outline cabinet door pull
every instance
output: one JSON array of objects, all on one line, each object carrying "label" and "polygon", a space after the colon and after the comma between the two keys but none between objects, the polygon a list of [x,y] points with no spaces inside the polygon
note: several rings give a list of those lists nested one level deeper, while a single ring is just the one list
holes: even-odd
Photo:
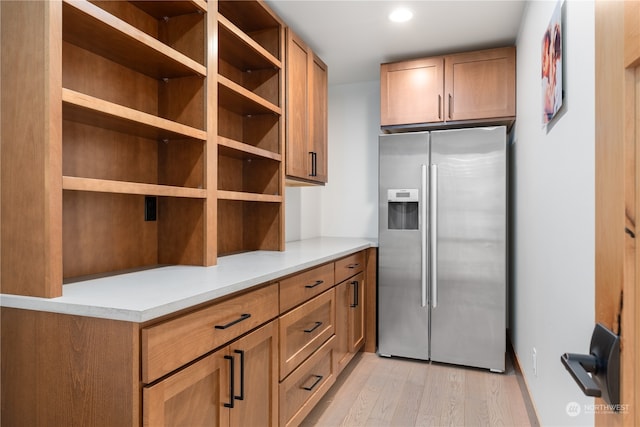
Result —
[{"label": "cabinet door pull", "polygon": [[313,177],[317,176],[317,153],[313,152],[309,152],[309,153],[311,156],[311,173],[308,175]]},{"label": "cabinet door pull", "polygon": [[358,268],[360,264],[358,263],[353,263],[355,264],[351,264],[346,267],[349,269],[354,269]]},{"label": "cabinet door pull", "polygon": [[314,284],[305,285],[305,289],[306,288],[310,289],[320,285],[324,283],[324,281],[322,280],[318,280],[313,283]]},{"label": "cabinet door pull", "polygon": [[311,333],[323,324],[323,323],[324,322],[316,321],[314,326],[313,327],[309,329],[305,329],[304,332],[307,333]]},{"label": "cabinet door pull", "polygon": [[352,281],[350,284],[354,286],[354,303],[349,305],[352,308],[358,307],[359,303],[359,282],[357,281]]},{"label": "cabinet door pull", "polygon": [[438,119],[442,119],[442,96],[440,93],[438,96]]},{"label": "cabinet door pull", "polygon": [[452,119],[452,103],[453,103],[452,99],[452,95],[450,93],[448,96],[448,118],[451,119]]},{"label": "cabinet door pull", "polygon": [[240,355],[240,394],[238,395],[234,395],[235,400],[244,400],[245,380],[245,365],[244,354],[245,354],[243,350],[234,350],[234,354],[235,353]]},{"label": "cabinet door pull", "polygon": [[224,403],[224,407],[230,408],[234,408],[234,376],[235,378],[234,371],[234,359],[232,356],[226,355],[225,354],[224,358],[230,361],[230,375],[229,386],[230,402],[228,403]]},{"label": "cabinet door pull", "polygon": [[251,317],[251,314],[241,314],[240,318],[239,318],[224,325],[215,325],[215,329],[226,329],[234,325]]},{"label": "cabinet door pull", "polygon": [[302,387],[302,389],[309,391],[311,391],[322,381],[323,377],[324,376],[317,375],[313,375],[316,379],[312,385],[308,387]]}]

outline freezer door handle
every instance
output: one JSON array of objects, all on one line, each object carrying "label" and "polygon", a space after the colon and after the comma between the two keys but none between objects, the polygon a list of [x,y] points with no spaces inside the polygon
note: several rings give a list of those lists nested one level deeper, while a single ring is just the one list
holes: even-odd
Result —
[{"label": "freezer door handle", "polygon": [[430,261],[429,265],[431,288],[431,303],[434,310],[437,306],[437,232],[438,198],[437,194],[438,178],[437,164],[431,164],[430,171],[430,204],[430,222],[429,226],[430,230]]},{"label": "freezer door handle", "polygon": [[427,306],[427,286],[428,274],[427,270],[428,262],[428,252],[427,229],[428,220],[427,199],[427,165],[423,164],[422,166],[421,207],[421,284],[421,294],[422,298],[421,303],[422,308]]}]

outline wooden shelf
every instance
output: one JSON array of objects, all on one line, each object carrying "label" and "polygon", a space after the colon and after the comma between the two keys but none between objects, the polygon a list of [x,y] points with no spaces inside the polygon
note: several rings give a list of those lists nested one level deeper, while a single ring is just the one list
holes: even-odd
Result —
[{"label": "wooden shelf", "polygon": [[283,113],[281,108],[265,100],[264,99],[223,76],[219,75],[218,78],[219,102],[220,107],[225,108],[236,113],[243,115],[276,114],[280,116]]},{"label": "wooden shelf", "polygon": [[63,118],[69,120],[152,139],[186,139],[206,140],[207,132],[133,109],[103,100],[68,89],[62,88]]},{"label": "wooden shelf", "polygon": [[234,191],[218,190],[218,200],[233,200],[237,201],[258,202],[264,202],[279,203],[283,201],[283,197],[280,195],[276,195],[260,194]]},{"label": "wooden shelf", "polygon": [[282,155],[247,144],[235,140],[220,136],[218,136],[219,154],[225,155],[231,157],[247,159],[245,158],[263,158],[278,161],[282,161]]},{"label": "wooden shelf", "polygon": [[159,79],[198,75],[203,77],[207,75],[206,67],[100,8],[86,1],[78,1],[64,0],[63,7],[63,40],[104,57],[146,75]]},{"label": "wooden shelf", "polygon": [[248,1],[226,0],[218,0],[218,7],[219,13],[232,22],[246,33],[261,31],[268,28],[278,28],[284,25],[265,5],[262,1]]},{"label": "wooden shelf", "polygon": [[62,186],[64,190],[70,190],[92,192],[144,195],[173,197],[194,198],[203,199],[207,197],[207,191],[203,189],[181,187],[119,181],[63,176]]},{"label": "wooden shelf", "polygon": [[193,13],[207,13],[207,2],[203,0],[176,0],[170,1],[166,0],[156,1],[142,0],[144,1],[131,1],[134,5],[157,19],[162,19],[166,17],[173,17]]},{"label": "wooden shelf", "polygon": [[282,69],[282,62],[223,16],[218,16],[219,32],[219,57],[242,71],[251,70],[273,68]]}]

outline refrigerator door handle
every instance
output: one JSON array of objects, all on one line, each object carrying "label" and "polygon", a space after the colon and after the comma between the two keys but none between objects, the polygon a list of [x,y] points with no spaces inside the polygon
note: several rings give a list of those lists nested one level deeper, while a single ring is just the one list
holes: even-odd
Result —
[{"label": "refrigerator door handle", "polygon": [[428,275],[427,271],[428,261],[428,247],[427,234],[428,216],[427,185],[427,164],[422,164],[421,209],[421,285],[422,297],[421,306],[426,307],[428,303],[427,300],[427,285]]},{"label": "refrigerator door handle", "polygon": [[429,226],[430,230],[430,268],[431,300],[432,308],[437,308],[437,229],[438,199],[437,195],[438,177],[437,164],[431,164],[430,171],[430,217],[429,215],[430,222]]}]

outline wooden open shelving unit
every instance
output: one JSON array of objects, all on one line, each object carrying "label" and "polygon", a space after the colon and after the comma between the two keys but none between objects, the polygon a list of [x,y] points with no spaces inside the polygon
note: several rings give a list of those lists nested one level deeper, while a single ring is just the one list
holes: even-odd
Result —
[{"label": "wooden open shelving unit", "polygon": [[284,250],[284,212],[283,117],[284,88],[283,77],[284,24],[262,1],[218,1],[218,175],[218,256],[252,250]]},{"label": "wooden open shelving unit", "polygon": [[284,23],[261,1],[116,1],[54,0],[46,2],[2,2],[2,57],[2,219],[2,292],[45,297],[61,296],[64,282],[169,264],[213,266],[219,256],[251,250],[284,250]]}]

